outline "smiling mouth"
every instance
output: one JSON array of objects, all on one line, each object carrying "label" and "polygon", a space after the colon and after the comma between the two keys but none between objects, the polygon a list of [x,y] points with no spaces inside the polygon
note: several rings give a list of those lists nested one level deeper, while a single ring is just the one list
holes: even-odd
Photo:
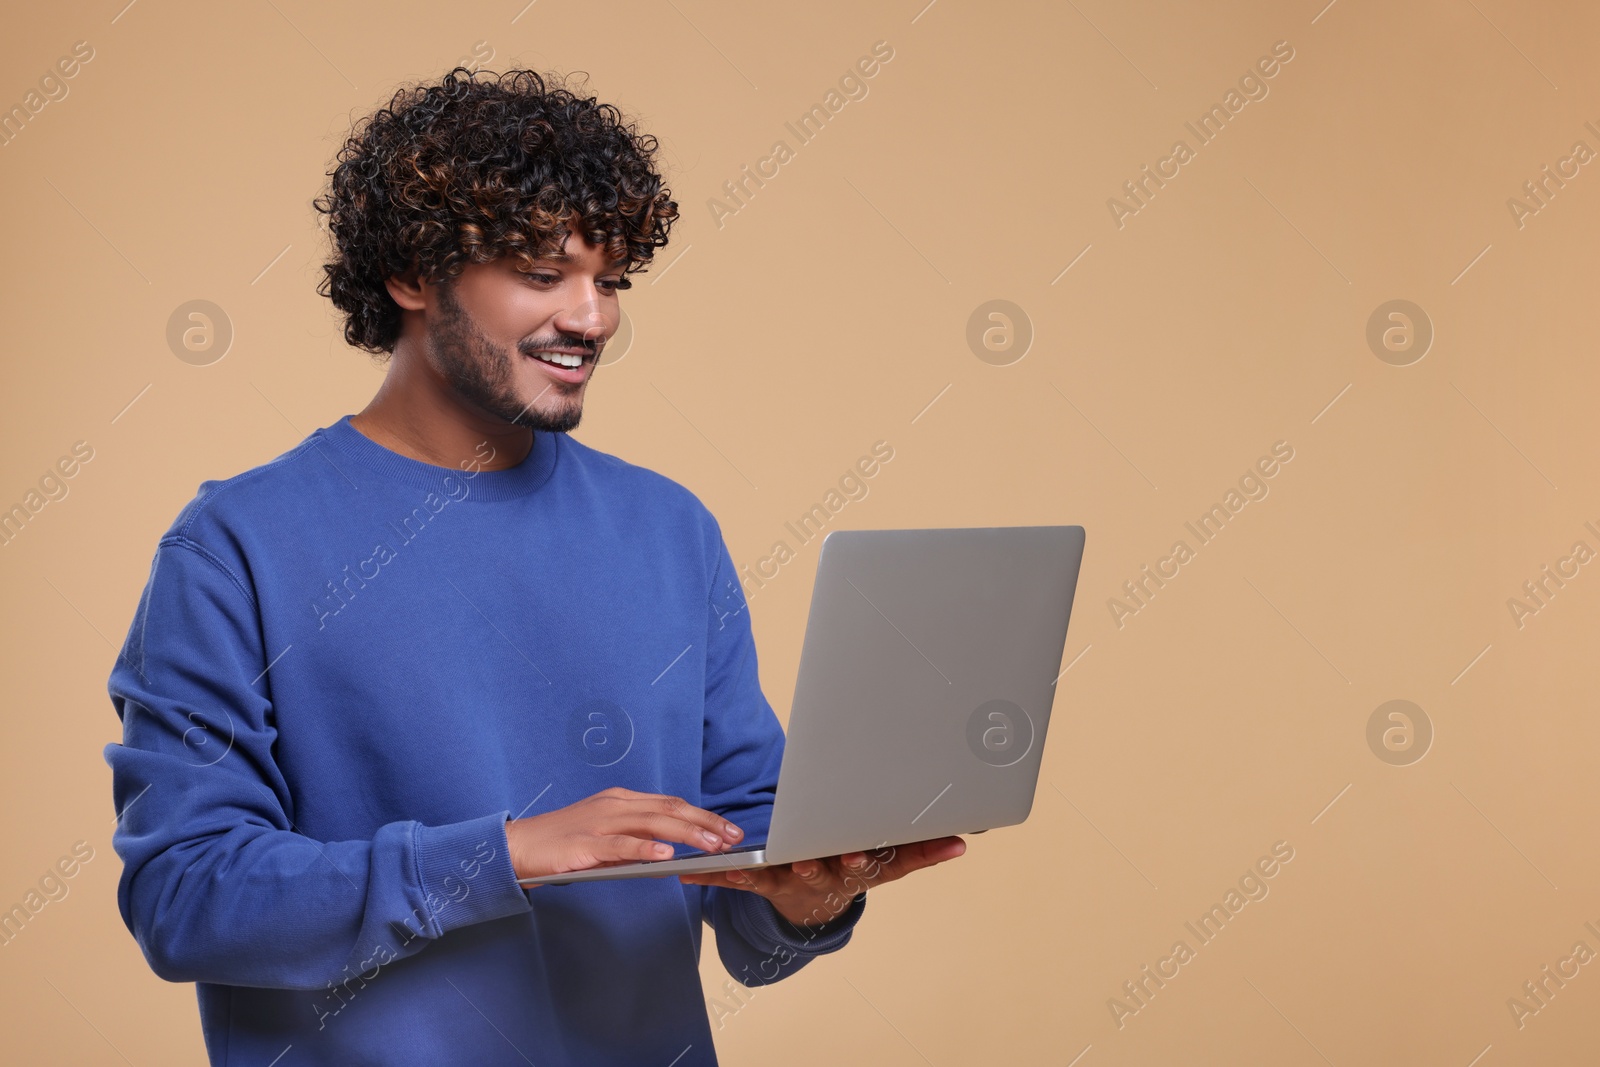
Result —
[{"label": "smiling mouth", "polygon": [[593,360],[595,356],[591,353],[537,351],[531,354],[532,358],[541,361],[570,370],[576,370],[586,362]]}]

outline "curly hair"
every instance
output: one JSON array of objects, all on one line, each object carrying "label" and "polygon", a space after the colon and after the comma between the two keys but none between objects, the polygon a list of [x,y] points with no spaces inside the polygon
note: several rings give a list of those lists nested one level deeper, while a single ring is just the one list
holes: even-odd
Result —
[{"label": "curly hair", "polygon": [[558,251],[574,226],[610,260],[623,260],[625,276],[647,267],[679,212],[655,167],[656,138],[642,134],[613,106],[579,94],[528,69],[479,77],[458,65],[437,84],[401,89],[386,106],[357,124],[339,152],[328,190],[313,201],[314,210],[327,216],[333,249],[317,291],[344,313],[346,342],[371,353],[392,353],[400,334],[401,311],[385,289],[385,279],[414,270],[431,282],[449,285],[467,264],[512,256],[521,270],[531,270],[535,258]]}]

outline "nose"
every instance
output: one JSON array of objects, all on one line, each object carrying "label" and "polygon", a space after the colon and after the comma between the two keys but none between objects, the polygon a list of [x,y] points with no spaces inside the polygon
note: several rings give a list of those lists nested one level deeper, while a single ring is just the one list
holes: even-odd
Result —
[{"label": "nose", "polygon": [[614,327],[605,310],[597,299],[592,296],[563,310],[555,321],[556,327],[564,333],[580,337],[587,343],[599,346],[607,340]]}]

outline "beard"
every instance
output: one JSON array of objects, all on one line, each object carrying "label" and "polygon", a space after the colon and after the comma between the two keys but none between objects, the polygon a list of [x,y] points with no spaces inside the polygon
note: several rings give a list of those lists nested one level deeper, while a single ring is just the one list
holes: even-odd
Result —
[{"label": "beard", "polygon": [[[579,426],[582,413],[582,397],[562,383],[550,383],[540,395],[524,401],[516,395],[513,359],[532,358],[508,353],[487,336],[453,294],[453,285],[447,283],[438,287],[438,304],[443,314],[428,326],[428,351],[435,368],[459,397],[507,423],[549,433],[567,432]],[[530,343],[530,348],[581,343],[562,338]],[[533,405],[547,394],[553,394],[554,411],[535,410]]]}]

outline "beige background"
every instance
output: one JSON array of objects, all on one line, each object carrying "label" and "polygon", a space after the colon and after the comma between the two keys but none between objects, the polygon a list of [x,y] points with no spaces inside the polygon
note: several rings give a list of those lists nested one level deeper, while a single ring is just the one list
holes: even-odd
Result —
[{"label": "beige background", "polygon": [[[656,133],[683,218],[657,265],[624,299],[636,339],[593,385],[578,438],[687,484],[721,519],[736,562],[751,564],[878,439],[896,453],[839,527],[1082,523],[1088,546],[1039,796],[1028,823],[975,839],[962,861],[878,892],[852,946],[723,1015],[716,1037],[727,1063],[974,1063],[1571,1064],[1595,1062],[1600,965],[1586,966],[1519,1029],[1506,1001],[1600,928],[1594,644],[1600,567],[1587,566],[1519,629],[1506,601],[1580,540],[1600,551],[1600,461],[1591,441],[1600,164],[1590,163],[1519,229],[1506,201],[1600,126],[1593,5],[1474,0],[1179,4],[820,3],[753,10],[690,0],[599,7],[571,2],[203,5],[113,1],[33,9],[0,40],[0,105],[10,107],[82,39],[95,55],[0,153],[7,235],[0,299],[7,335],[0,507],[10,507],[80,439],[95,456],[0,554],[5,660],[0,904],[9,909],[80,839],[95,856],[0,954],[8,1062],[172,1064],[203,1062],[193,991],[154,978],[117,915],[109,774],[99,750],[120,735],[104,686],[160,533],[201,482],[261,463],[366,401],[380,372],[343,344],[332,308],[314,293],[325,242],[309,203],[352,119],[459,61],[590,72],[592,88]],[[1142,610],[1118,628],[1106,604],[1280,439],[1295,459]],[[1279,840],[1295,850],[1269,888],[1119,1029],[1107,1004]],[[1295,54],[1216,139],[1119,230],[1106,201],[1157,159],[1278,40]],[[752,601],[765,692],[786,717],[816,556],[813,543]],[[236,334],[224,359],[203,367],[178,360],[164,340],[168,316],[194,298],[218,303]],[[1437,333],[1421,361],[1394,367],[1367,347],[1368,316],[1393,298],[1420,304]],[[1395,767],[1368,749],[1368,716],[1391,698],[1420,705],[1436,733],[1425,759]],[[967,347],[968,316],[994,298],[1018,304],[1035,334],[1023,359],[996,367]],[[895,54],[810,145],[785,130],[881,39]],[[707,201],[781,138],[795,157],[720,228]],[[707,945],[706,992],[721,1001],[723,974]]]}]

